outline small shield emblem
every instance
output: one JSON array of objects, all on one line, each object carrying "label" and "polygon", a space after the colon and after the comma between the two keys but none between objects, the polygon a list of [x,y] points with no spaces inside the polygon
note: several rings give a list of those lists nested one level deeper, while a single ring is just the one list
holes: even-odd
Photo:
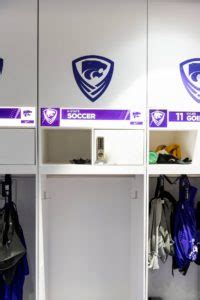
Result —
[{"label": "small shield emblem", "polygon": [[192,98],[198,103],[200,103],[200,58],[195,58],[182,62],[180,65],[180,71],[182,79],[186,89]]},{"label": "small shield emblem", "polygon": [[165,112],[161,111],[155,111],[151,113],[151,117],[152,121],[157,127],[161,126],[165,119],[165,114],[166,116]]},{"label": "small shield emblem", "polygon": [[57,117],[58,111],[55,109],[45,109],[44,111],[43,109],[43,114],[44,118],[49,125],[52,125],[56,119]]},{"label": "small shield emblem", "polygon": [[112,78],[114,67],[114,62],[104,57],[93,55],[89,55],[91,56],[86,56],[76,59],[72,62],[72,66],[75,79],[77,84],[82,92],[89,100],[93,102],[100,98],[105,91],[109,85]]}]

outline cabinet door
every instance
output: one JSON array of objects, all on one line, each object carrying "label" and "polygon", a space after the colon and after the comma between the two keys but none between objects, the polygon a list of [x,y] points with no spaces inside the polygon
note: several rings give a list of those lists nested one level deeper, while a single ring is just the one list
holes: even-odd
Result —
[{"label": "cabinet door", "polygon": [[[144,156],[144,134],[143,130],[95,130],[95,150],[97,146],[97,137],[104,137],[104,150],[106,163],[110,165],[142,165]],[[96,152],[93,156],[96,157]]]},{"label": "cabinet door", "polygon": [[7,1],[0,1],[0,58],[3,59],[3,65],[2,72],[0,72],[0,106],[36,106],[37,96],[37,0],[20,0],[14,1],[9,0]]},{"label": "cabinet door", "polygon": [[0,153],[0,165],[12,165],[10,164],[17,165],[19,164],[24,165],[35,164],[35,129],[0,129],[0,138],[1,142]]}]

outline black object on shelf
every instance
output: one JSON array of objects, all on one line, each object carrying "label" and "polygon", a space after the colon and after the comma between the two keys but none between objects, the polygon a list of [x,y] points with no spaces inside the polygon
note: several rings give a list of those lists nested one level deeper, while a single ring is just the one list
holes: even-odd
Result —
[{"label": "black object on shelf", "polygon": [[89,159],[85,159],[79,158],[81,159],[76,159],[70,160],[70,163],[73,164],[91,164],[91,160]]}]

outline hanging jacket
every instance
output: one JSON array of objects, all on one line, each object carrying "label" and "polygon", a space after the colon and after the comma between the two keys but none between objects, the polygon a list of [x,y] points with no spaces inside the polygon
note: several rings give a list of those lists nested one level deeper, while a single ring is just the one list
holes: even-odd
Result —
[{"label": "hanging jacket", "polygon": [[159,269],[159,258],[164,264],[167,259],[168,255],[173,255],[173,243],[171,229],[172,215],[173,213],[175,200],[171,194],[163,190],[162,200],[161,198],[155,198],[151,200],[150,205],[149,228],[149,247],[148,264],[149,268],[154,270]]},{"label": "hanging jacket", "polygon": [[197,238],[196,215],[195,217],[194,200],[198,189],[190,185],[189,180],[186,175],[180,177],[179,194],[179,201],[176,208],[175,212],[174,223],[174,234],[173,232],[174,240],[174,252],[173,269],[178,269],[184,275],[186,274],[191,262],[196,261],[198,256]]}]

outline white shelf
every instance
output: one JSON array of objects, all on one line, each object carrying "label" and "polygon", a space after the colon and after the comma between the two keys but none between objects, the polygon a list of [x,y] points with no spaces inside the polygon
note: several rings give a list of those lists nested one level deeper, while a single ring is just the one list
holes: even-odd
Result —
[{"label": "white shelf", "polygon": [[97,165],[60,165],[44,164],[46,165],[41,165],[40,169],[40,173],[42,174],[57,175],[128,175],[141,174],[145,174],[145,167],[143,166],[119,166]]},{"label": "white shelf", "polygon": [[37,172],[37,167],[34,165],[0,165],[0,174],[31,174],[36,174]]},{"label": "white shelf", "polygon": [[200,165],[199,167],[195,167],[191,164],[187,165],[171,164],[156,164],[154,165],[149,165],[148,167],[148,171],[149,175],[166,174],[184,174],[199,175],[200,173]]}]

